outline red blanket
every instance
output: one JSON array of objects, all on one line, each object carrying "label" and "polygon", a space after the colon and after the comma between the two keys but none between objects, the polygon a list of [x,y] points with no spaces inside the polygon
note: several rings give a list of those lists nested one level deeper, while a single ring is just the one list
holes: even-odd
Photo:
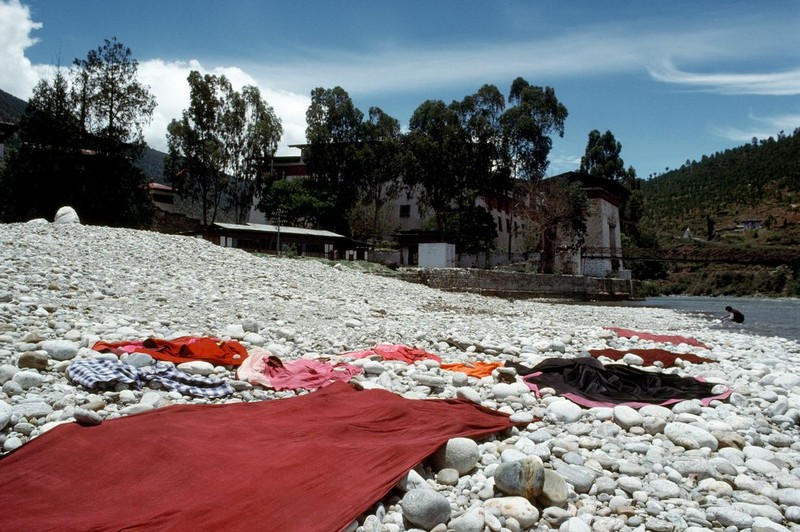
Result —
[{"label": "red blanket", "polygon": [[694,364],[707,363],[716,363],[716,360],[688,353],[675,353],[662,349],[633,349],[627,350],[605,349],[588,350],[590,355],[595,358],[603,356],[616,360],[621,360],[625,354],[630,353],[640,356],[647,365],[652,365],[657,361],[663,362],[664,367],[671,367],[678,358]]},{"label": "red blanket", "polygon": [[603,327],[606,329],[613,331],[620,337],[629,338],[633,336],[637,336],[642,340],[650,340],[656,342],[669,343],[677,345],[683,343],[693,346],[704,348],[708,348],[708,346],[694,338],[677,335],[669,335],[657,334],[616,327]]},{"label": "red blanket", "polygon": [[194,360],[206,361],[216,365],[222,365],[239,366],[248,355],[246,348],[236,340],[224,341],[216,338],[204,337],[183,336],[170,340],[152,338],[142,341],[104,342],[100,341],[95,343],[91,348],[96,351],[110,351],[120,355],[133,352],[146,353],[158,360],[170,361],[177,364]]},{"label": "red blanket", "polygon": [[319,391],[291,399],[220,405],[178,405],[105,422],[97,427],[62,424],[0,459],[0,530],[197,530],[340,531],[390,491],[402,476],[452,437],[477,437],[511,427],[507,415],[462,400],[409,400],[384,390],[358,391],[348,384],[335,382]]}]

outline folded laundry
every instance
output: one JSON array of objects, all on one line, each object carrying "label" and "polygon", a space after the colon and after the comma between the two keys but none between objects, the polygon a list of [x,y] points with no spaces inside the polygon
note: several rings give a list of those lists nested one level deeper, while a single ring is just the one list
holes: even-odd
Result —
[{"label": "folded laundry", "polygon": [[729,388],[721,394],[716,394],[712,391],[715,385],[698,379],[657,372],[646,371],[621,364],[604,365],[595,358],[586,357],[574,359],[547,358],[532,368],[520,364],[508,362],[505,364],[516,368],[518,375],[524,376],[523,380],[538,396],[540,389],[546,387],[553,388],[557,394],[563,396],[580,405],[588,407],[624,405],[639,407],[651,404],[669,405],[688,399],[698,399],[707,405],[713,400],[727,398],[733,390]]},{"label": "folded laundry", "polygon": [[297,389],[313,389],[325,386],[335,381],[348,382],[352,376],[359,374],[364,370],[356,366],[344,363],[332,364],[319,360],[312,360],[302,359],[285,363],[279,358],[266,351],[253,351],[237,370],[237,378],[266,387],[278,390]]},{"label": "folded laundry", "polygon": [[[393,488],[401,477],[453,437],[478,437],[512,427],[508,415],[462,400],[410,400],[385,390],[359,390],[338,381],[318,391],[292,398],[261,402],[205,405],[177,405],[104,422],[99,426],[85,427],[72,423],[59,425],[0,459],[0,491],[0,530],[118,530],[335,531],[343,529]],[[111,490],[124,496],[109,496]]]},{"label": "folded laundry", "polygon": [[189,374],[179,370],[170,364],[156,362],[153,366],[137,367],[119,361],[100,359],[81,359],[73,362],[67,367],[67,377],[74,382],[90,389],[114,390],[118,383],[132,384],[139,390],[148,382],[158,383],[170,391],[176,391],[184,395],[212,398],[223,397],[231,394],[235,391],[227,382]]},{"label": "folded laundry", "polygon": [[355,358],[364,358],[370,356],[376,355],[385,360],[395,360],[405,362],[411,364],[415,362],[428,359],[441,362],[441,358],[432,353],[427,352],[421,349],[397,344],[379,344],[372,348],[342,353],[342,356],[347,356]]},{"label": "folded laundry", "polygon": [[440,365],[442,369],[464,373],[470,376],[480,378],[490,376],[493,370],[504,365],[501,363],[493,363],[478,361],[471,363],[445,363]]},{"label": "folded laundry", "polygon": [[98,341],[91,348],[97,352],[110,351],[119,355],[133,352],[146,353],[158,360],[170,361],[176,364],[192,360],[202,360],[218,365],[239,366],[248,354],[246,348],[240,343],[234,340],[226,341],[211,337],[182,336],[171,340],[149,338],[143,341],[106,342]]},{"label": "folded laundry", "polygon": [[666,368],[674,365],[676,360],[679,359],[695,364],[708,363],[716,363],[716,360],[688,353],[675,353],[662,349],[654,348],[652,349],[631,349],[627,350],[605,349],[594,349],[588,351],[591,356],[595,358],[603,356],[616,360],[622,360],[626,354],[630,353],[641,357],[647,365],[652,365],[656,362],[661,362]]},{"label": "folded laundry", "polygon": [[636,336],[642,340],[650,340],[656,342],[670,343],[677,345],[682,343],[693,346],[704,348],[708,348],[708,346],[694,338],[677,335],[669,335],[657,334],[616,327],[603,327],[614,332],[620,337],[629,338]]}]

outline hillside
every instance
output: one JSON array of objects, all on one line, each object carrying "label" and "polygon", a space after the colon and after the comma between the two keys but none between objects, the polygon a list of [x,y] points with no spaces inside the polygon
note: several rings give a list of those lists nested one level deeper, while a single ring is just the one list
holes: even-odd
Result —
[{"label": "hillside", "polygon": [[[148,147],[143,154],[139,161],[137,161],[137,165],[151,181],[165,183],[163,175],[163,160],[166,154]],[[0,122],[18,123],[24,114],[27,102],[8,93],[0,89]]]},{"label": "hillside", "polygon": [[[644,205],[641,228],[656,235],[661,245],[669,245],[682,238],[687,227],[694,237],[707,240],[710,219],[713,228],[715,241],[754,246],[787,246],[800,245],[800,127],[791,136],[782,135],[703,157],[701,161],[690,163],[641,183]],[[744,230],[747,224],[759,230]]]}]

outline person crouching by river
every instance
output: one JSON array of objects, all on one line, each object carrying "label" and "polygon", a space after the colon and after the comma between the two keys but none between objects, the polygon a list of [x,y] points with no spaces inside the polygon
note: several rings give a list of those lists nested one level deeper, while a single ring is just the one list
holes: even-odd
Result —
[{"label": "person crouching by river", "polygon": [[722,317],[722,321],[729,320],[735,323],[743,323],[745,318],[744,319],[744,314],[740,311],[730,306],[726,306],[725,309],[728,313],[726,316]]}]

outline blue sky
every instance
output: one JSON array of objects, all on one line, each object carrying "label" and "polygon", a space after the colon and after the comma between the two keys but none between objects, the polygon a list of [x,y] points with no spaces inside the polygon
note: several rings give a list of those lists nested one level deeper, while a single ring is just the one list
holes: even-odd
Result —
[{"label": "blue sky", "polygon": [[617,1],[613,2],[425,0],[264,2],[259,0],[193,1],[137,0],[0,0],[0,88],[26,100],[37,80],[59,63],[66,66],[113,36],[131,48],[139,64],[140,78],[155,95],[159,106],[144,134],[152,148],[166,149],[166,125],[188,105],[187,76],[190,70],[227,75],[237,87],[255,83],[282,121],[285,132],[279,154],[296,154],[288,145],[304,142],[305,114],[312,88],[343,86],[363,112],[376,105],[406,125],[414,111],[425,100],[457,101],[490,82],[507,95],[511,81],[519,75],[534,85],[552,87],[569,112],[564,138],[554,138],[549,175],[577,168],[591,130],[611,131],[622,145],[622,157],[642,178],[722,150],[800,127],[800,1]]}]

